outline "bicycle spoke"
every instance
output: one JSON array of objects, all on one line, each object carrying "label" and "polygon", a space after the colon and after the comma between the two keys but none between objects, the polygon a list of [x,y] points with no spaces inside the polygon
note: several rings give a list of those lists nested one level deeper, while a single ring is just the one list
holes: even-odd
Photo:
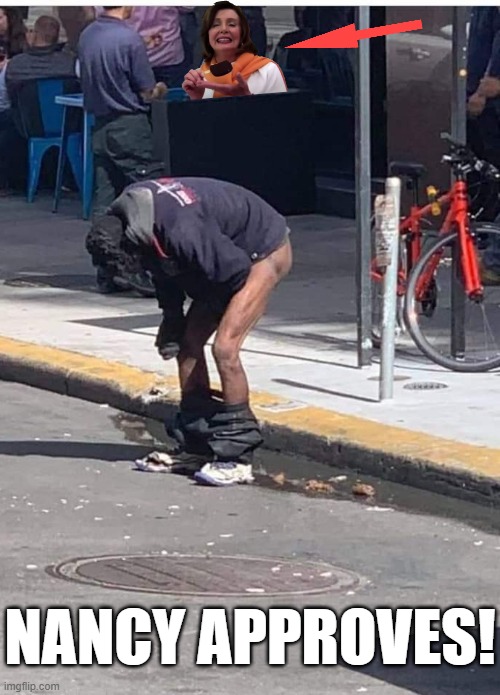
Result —
[{"label": "bicycle spoke", "polygon": [[[424,255],[415,268],[415,276],[409,281],[407,303],[407,319],[411,335],[424,354],[438,364],[457,371],[482,371],[500,366],[500,286],[486,286],[480,302],[465,296],[460,271],[455,277],[456,265],[453,261],[453,254],[458,242],[455,234],[438,241],[434,249]],[[422,291],[429,287],[429,271],[434,263],[436,304],[433,311],[425,311]],[[495,237],[500,244],[500,229],[488,229],[490,241]],[[437,253],[442,255],[436,267]],[[427,284],[423,283],[422,278],[427,278]],[[453,353],[458,345],[457,355]]]}]

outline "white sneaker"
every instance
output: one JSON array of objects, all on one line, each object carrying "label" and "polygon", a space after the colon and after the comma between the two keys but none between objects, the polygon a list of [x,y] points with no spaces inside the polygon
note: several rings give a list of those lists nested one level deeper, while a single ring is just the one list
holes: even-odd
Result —
[{"label": "white sneaker", "polygon": [[211,463],[206,463],[199,472],[195,473],[195,477],[196,481],[206,485],[219,486],[227,486],[239,484],[248,484],[254,481],[251,464],[245,464],[224,462],[213,462]]},{"label": "white sneaker", "polygon": [[202,455],[187,453],[180,449],[176,448],[168,451],[153,451],[144,458],[135,461],[136,468],[144,472],[157,473],[171,473],[188,475],[192,475],[201,469],[206,462],[207,457]]}]

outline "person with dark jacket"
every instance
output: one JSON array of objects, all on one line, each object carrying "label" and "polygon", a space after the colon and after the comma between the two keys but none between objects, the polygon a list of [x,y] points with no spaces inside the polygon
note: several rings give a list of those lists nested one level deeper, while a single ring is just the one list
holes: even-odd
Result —
[{"label": "person with dark jacket", "polygon": [[[111,206],[107,215],[95,220],[87,241],[87,248],[97,262],[126,263],[134,248],[152,275],[163,317],[156,340],[158,351],[164,359],[177,358],[181,395],[180,411],[170,431],[179,445],[177,450],[148,457],[137,465],[144,470],[194,473],[198,482],[219,486],[252,482],[252,453],[263,441],[259,426],[250,408],[248,381],[240,360],[240,351],[246,336],[263,314],[271,292],[291,268],[292,254],[285,219],[257,195],[234,184],[207,178],[169,178],[143,182],[127,187]],[[213,332],[215,337],[212,349],[222,388],[220,401],[215,397],[210,385],[204,349]],[[187,297],[193,300],[186,315],[183,308]]]},{"label": "person with dark jacket", "polygon": [[70,54],[61,51],[59,43],[60,23],[54,16],[41,16],[35,21],[32,43],[26,51],[15,56],[9,61],[6,72],[6,83],[9,96],[13,104],[20,89],[28,82],[39,79],[58,78],[75,78],[75,60]]}]

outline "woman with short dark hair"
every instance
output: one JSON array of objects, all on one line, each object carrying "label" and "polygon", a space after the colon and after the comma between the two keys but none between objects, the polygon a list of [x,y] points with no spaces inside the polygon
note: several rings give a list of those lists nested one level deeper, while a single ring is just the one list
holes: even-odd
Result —
[{"label": "woman with short dark hair", "polygon": [[273,93],[288,91],[282,71],[275,62],[265,57],[257,55],[257,50],[251,38],[248,20],[241,9],[226,0],[222,0],[207,10],[203,18],[201,36],[204,53],[204,63],[200,69],[190,71],[185,77],[183,87],[191,99]]},{"label": "woman with short dark hair", "polygon": [[20,13],[18,9],[13,7],[0,7],[0,39],[6,46],[9,59],[25,50],[27,44],[26,37],[26,29]]}]

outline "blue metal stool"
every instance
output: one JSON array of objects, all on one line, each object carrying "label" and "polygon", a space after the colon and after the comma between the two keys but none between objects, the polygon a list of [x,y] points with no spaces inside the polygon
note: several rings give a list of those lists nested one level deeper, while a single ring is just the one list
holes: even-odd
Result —
[{"label": "blue metal stool", "polygon": [[67,154],[71,164],[71,152],[70,141],[73,135],[67,133],[67,108],[78,108],[83,110],[83,131],[81,135],[82,169],[82,185],[80,189],[83,209],[83,219],[89,219],[91,212],[93,196],[94,176],[94,168],[92,146],[92,129],[94,122],[93,116],[84,110],[83,94],[68,94],[55,97],[55,102],[63,108],[63,114],[61,126],[61,134],[62,146],[59,153],[59,157],[54,195],[53,212],[57,212],[61,194],[64,169]]},{"label": "blue metal stool", "polygon": [[[33,203],[38,186],[40,173],[43,160],[46,153],[51,147],[58,147],[60,155],[63,148],[63,140],[61,136],[61,130],[64,117],[63,109],[55,103],[56,96],[63,94],[64,88],[63,80],[44,79],[38,80],[36,85],[43,131],[43,136],[28,137],[28,146],[29,168],[27,198],[29,203]],[[82,137],[81,133],[73,133],[68,135],[67,139],[64,144],[78,188],[82,190],[83,182]]]}]

